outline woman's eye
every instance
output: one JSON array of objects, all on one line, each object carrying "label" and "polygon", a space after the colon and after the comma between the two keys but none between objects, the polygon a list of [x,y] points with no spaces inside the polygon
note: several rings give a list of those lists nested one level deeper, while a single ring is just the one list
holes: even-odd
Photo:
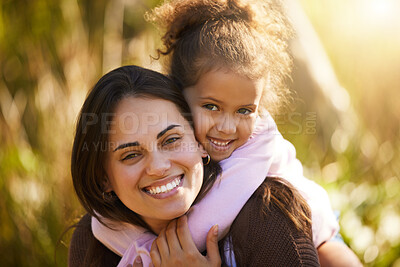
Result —
[{"label": "woman's eye", "polygon": [[213,111],[217,111],[218,109],[218,107],[216,105],[212,104],[207,104],[203,105],[203,107],[209,110]]},{"label": "woman's eye", "polygon": [[243,115],[247,115],[252,113],[252,110],[245,108],[241,108],[236,112]]},{"label": "woman's eye", "polygon": [[168,138],[164,143],[164,145],[167,145],[175,142],[181,138],[179,137],[171,137],[173,138]]},{"label": "woman's eye", "polygon": [[129,154],[121,160],[123,161],[131,159],[136,158],[141,155],[138,153],[131,153]]}]

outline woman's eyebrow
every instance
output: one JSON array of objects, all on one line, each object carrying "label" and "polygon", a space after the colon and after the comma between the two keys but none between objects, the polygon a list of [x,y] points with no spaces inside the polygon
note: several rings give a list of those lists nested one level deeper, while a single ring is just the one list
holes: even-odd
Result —
[{"label": "woman's eyebrow", "polygon": [[[139,142],[135,141],[136,142],[132,142],[119,145],[113,152],[117,151],[118,150],[133,146],[140,146]],[[182,127],[181,125],[177,125],[174,124],[170,125],[163,130],[157,134],[157,139],[158,139],[163,136],[166,132],[176,127]]]},{"label": "woman's eyebrow", "polygon": [[122,149],[128,147],[134,146],[138,146],[140,145],[139,142],[129,142],[131,143],[127,143],[119,145],[113,152],[118,151],[116,150]]},{"label": "woman's eyebrow", "polygon": [[157,139],[158,139],[163,136],[166,132],[176,127],[182,127],[181,125],[177,125],[174,124],[170,125],[163,130],[157,134]]}]

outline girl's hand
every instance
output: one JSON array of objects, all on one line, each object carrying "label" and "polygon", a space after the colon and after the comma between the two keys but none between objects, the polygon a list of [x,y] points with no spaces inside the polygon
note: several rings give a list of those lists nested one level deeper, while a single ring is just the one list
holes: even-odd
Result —
[{"label": "girl's hand", "polygon": [[153,242],[150,253],[152,261],[155,267],[166,266],[176,267],[183,266],[221,266],[221,260],[218,247],[218,225],[214,225],[210,230],[207,235],[206,245],[207,249],[207,256],[203,256],[198,250],[193,241],[188,227],[186,215],[181,217],[180,219],[174,220],[168,225],[166,229],[162,230],[157,239]]}]

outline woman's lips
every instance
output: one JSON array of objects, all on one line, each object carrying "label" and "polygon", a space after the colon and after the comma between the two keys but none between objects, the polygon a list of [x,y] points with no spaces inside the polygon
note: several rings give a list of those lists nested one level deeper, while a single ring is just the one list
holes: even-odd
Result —
[{"label": "woman's lips", "polygon": [[183,174],[181,175],[171,179],[167,179],[166,181],[161,182],[157,182],[157,185],[153,184],[154,185],[143,188],[144,192],[145,192],[149,195],[156,198],[164,198],[168,197],[173,194],[178,190],[178,188],[182,186],[183,182]]},{"label": "woman's lips", "polygon": [[215,150],[220,151],[224,151],[229,150],[234,140],[235,139],[230,139],[226,140],[213,138],[211,137],[207,137],[207,138],[210,142],[211,145]]}]

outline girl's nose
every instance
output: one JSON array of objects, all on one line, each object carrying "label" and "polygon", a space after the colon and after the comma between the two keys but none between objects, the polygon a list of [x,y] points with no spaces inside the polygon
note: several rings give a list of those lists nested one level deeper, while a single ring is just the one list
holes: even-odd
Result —
[{"label": "girl's nose", "polygon": [[226,134],[232,134],[236,133],[236,129],[237,125],[236,118],[235,120],[234,116],[227,114],[223,114],[225,115],[221,115],[218,122],[217,123],[216,127],[218,131],[223,133]]}]

